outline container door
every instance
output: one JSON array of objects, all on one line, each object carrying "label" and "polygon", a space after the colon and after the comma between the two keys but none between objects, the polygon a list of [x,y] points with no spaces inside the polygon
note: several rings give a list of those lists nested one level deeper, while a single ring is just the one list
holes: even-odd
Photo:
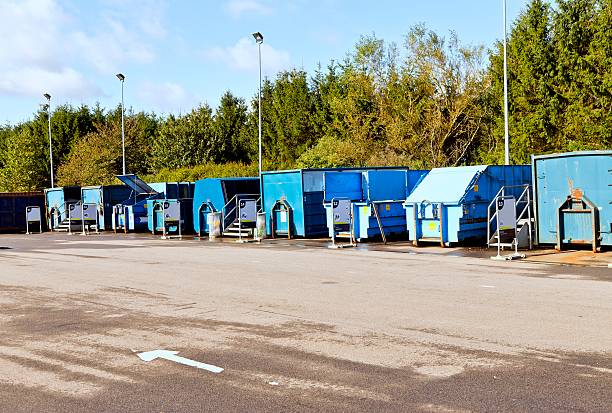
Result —
[{"label": "container door", "polygon": [[441,232],[441,223],[439,217],[439,207],[435,204],[423,204],[423,203],[418,206],[418,210],[420,217],[419,222],[419,226],[422,238],[434,238],[439,239]]},{"label": "container door", "polygon": [[280,205],[274,212],[275,216],[275,234],[280,236],[287,235],[289,228],[289,212],[284,205]]}]

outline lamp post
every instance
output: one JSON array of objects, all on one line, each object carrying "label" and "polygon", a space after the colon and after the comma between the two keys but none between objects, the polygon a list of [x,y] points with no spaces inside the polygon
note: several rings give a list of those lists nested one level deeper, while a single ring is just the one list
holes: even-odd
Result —
[{"label": "lamp post", "polygon": [[259,66],[259,79],[258,102],[259,121],[258,128],[258,132],[259,162],[259,176],[261,180],[262,168],[262,104],[261,100],[262,78],[261,48],[263,41],[263,35],[259,32],[254,32],[253,36],[258,46]]},{"label": "lamp post", "polygon": [[47,103],[48,125],[49,151],[50,168],[51,188],[54,188],[54,182],[53,159],[52,143],[51,126],[51,95],[46,92],[43,96],[47,99]]},{"label": "lamp post", "polygon": [[125,146],[125,142],[124,119],[124,84],[125,76],[119,72],[116,76],[120,81],[121,83],[121,121],[122,143],[122,157],[123,159],[122,166],[123,175],[127,174],[126,173],[126,167]]},{"label": "lamp post", "polygon": [[503,46],[504,50],[504,125],[505,159],[505,165],[510,165],[509,142],[509,136],[508,113],[508,89],[507,66],[507,44],[506,21],[506,0],[503,0],[503,14],[504,36]]}]

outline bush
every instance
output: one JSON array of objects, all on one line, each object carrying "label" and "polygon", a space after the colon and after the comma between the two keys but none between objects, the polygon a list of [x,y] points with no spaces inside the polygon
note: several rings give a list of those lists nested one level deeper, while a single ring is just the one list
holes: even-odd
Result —
[{"label": "bush", "polygon": [[246,164],[231,162],[224,164],[217,164],[211,163],[189,167],[184,167],[172,170],[167,168],[162,169],[156,173],[142,177],[146,182],[170,182],[193,181],[206,178],[258,176],[258,167],[257,163]]}]

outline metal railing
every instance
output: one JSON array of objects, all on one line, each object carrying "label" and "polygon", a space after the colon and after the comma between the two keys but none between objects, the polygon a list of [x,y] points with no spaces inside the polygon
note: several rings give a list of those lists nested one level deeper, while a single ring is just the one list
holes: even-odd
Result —
[{"label": "metal railing", "polygon": [[237,220],[238,216],[238,211],[239,201],[245,199],[255,199],[258,206],[258,212],[261,212],[261,198],[260,194],[236,194],[224,205],[221,211],[222,217],[222,229],[223,231]]},{"label": "metal railing", "polygon": [[[490,247],[492,235],[491,230],[494,223],[498,218],[498,210],[496,206],[498,199],[512,197],[512,195],[508,195],[508,190],[522,188],[520,195],[515,199],[516,217],[517,228],[519,222],[524,219],[527,219],[528,231],[529,249],[532,249],[533,245],[532,235],[533,231],[531,187],[528,183],[523,185],[519,185],[505,186],[501,187],[490,203],[487,208],[487,246]],[[498,239],[497,245],[502,241]],[[497,234],[499,231],[495,230]]]}]

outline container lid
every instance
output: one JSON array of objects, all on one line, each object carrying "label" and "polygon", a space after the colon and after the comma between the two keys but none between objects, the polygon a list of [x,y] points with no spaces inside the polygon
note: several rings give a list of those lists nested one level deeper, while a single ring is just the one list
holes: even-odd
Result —
[{"label": "container lid", "polygon": [[137,176],[134,174],[128,174],[124,175],[117,175],[117,178],[126,185],[134,190],[137,194],[156,194],[157,192],[153,188],[143,181]]},{"label": "container lid", "polygon": [[435,168],[431,170],[407,198],[405,202],[421,202],[423,201],[449,203],[459,203],[465,194],[477,173],[484,172],[488,165],[478,165],[476,166],[451,167],[443,168]]}]

